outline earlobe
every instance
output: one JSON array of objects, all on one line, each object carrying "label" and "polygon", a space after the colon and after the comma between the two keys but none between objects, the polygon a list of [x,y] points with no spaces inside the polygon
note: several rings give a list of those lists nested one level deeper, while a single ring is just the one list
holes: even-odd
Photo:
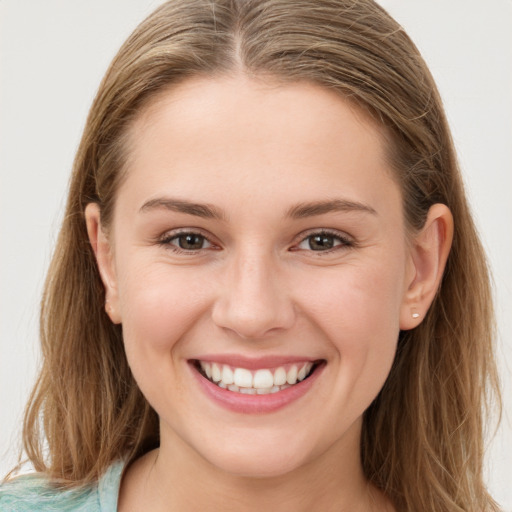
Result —
[{"label": "earlobe", "polygon": [[411,245],[411,259],[414,271],[405,291],[400,316],[400,330],[408,330],[413,328],[421,323],[434,299],[440,284],[451,247],[453,235],[453,217],[448,207],[443,204],[435,204],[430,208],[423,229],[414,238]]},{"label": "earlobe", "polygon": [[99,206],[95,203],[91,203],[86,206],[85,215],[87,230],[90,243],[95,255],[101,279],[105,288],[105,298],[106,296],[105,310],[113,323],[120,324],[121,320],[119,312],[117,283],[113,261],[113,256],[110,242],[102,229],[101,222],[101,214]]}]

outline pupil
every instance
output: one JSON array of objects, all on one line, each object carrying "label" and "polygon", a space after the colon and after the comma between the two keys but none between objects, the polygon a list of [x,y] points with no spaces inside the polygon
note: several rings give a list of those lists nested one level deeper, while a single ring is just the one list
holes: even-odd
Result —
[{"label": "pupil", "polygon": [[311,250],[320,250],[331,249],[334,245],[333,237],[328,235],[316,235],[311,237],[309,243]]},{"label": "pupil", "polygon": [[188,250],[194,250],[201,249],[203,245],[204,238],[200,235],[194,234],[187,234],[179,236],[179,244],[180,248]]}]

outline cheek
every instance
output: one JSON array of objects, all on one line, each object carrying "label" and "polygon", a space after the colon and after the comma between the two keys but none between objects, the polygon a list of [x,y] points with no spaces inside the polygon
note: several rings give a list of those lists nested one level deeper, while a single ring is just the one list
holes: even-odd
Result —
[{"label": "cheek", "polygon": [[399,318],[403,292],[403,267],[400,259],[391,258],[364,265],[348,265],[318,279],[314,288],[309,287],[308,305],[302,308],[311,315],[311,321],[320,327],[327,342],[331,346],[338,374],[337,379],[345,390],[360,390],[366,397],[361,403],[371,401],[381,388],[390,370],[394,358],[399,331]]},{"label": "cheek", "polygon": [[129,265],[130,272],[120,272],[119,294],[124,338],[127,351],[149,351],[161,354],[174,348],[177,342],[197,323],[208,307],[209,290],[205,287],[204,282],[196,269],[173,268],[165,264],[146,264],[135,262]]},{"label": "cheek", "polygon": [[119,283],[119,294],[124,344],[128,362],[136,381],[142,392],[156,411],[165,411],[170,402],[175,407],[188,407],[182,376],[182,363],[185,358],[186,341],[195,327],[208,309],[209,290],[205,287],[195,270],[176,269],[164,264],[148,264],[144,262],[132,261],[125,265],[131,271],[125,272],[121,269]]},{"label": "cheek", "polygon": [[358,345],[363,339],[355,333],[366,333],[370,336],[391,331],[398,333],[400,307],[403,299],[403,265],[382,260],[379,262],[351,264],[325,272],[323,268],[316,276],[304,276],[302,288],[298,293],[303,299],[303,310],[310,313],[324,329],[331,333],[330,339],[340,338]]}]

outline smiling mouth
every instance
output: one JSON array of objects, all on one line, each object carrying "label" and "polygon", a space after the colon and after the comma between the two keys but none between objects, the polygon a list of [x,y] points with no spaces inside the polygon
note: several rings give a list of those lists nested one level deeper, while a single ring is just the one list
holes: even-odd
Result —
[{"label": "smiling mouth", "polygon": [[271,369],[267,368],[254,370],[218,363],[196,360],[193,365],[202,376],[220,388],[236,393],[252,395],[263,395],[275,393],[292,387],[309,378],[323,361],[308,361],[300,363],[288,364]]}]

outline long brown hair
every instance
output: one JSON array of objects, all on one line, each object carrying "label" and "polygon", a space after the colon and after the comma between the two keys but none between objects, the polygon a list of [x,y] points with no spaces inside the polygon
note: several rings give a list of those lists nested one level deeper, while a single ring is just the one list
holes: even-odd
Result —
[{"label": "long brown hair", "polygon": [[134,31],[113,60],[92,106],[75,161],[65,217],[46,283],[41,314],[42,369],[28,405],[24,425],[24,449],[37,470],[66,485],[75,486],[95,481],[116,458],[132,459],[159,444],[158,419],[136,385],[125,358],[120,327],[112,324],[104,311],[104,291],[86,232],[83,210],[90,201],[100,204],[103,223],[108,226],[128,152],[126,137],[128,127],[155,94],[192,76],[212,76],[241,70],[248,75],[288,81],[309,81],[334,90],[366,111],[383,127],[388,143],[388,155],[402,189],[406,222],[411,231],[422,228],[430,205],[444,202],[451,210],[455,223],[453,245],[440,289],[424,321],[414,330],[401,332],[395,362],[385,386],[365,414],[361,447],[362,464],[367,478],[389,496],[399,511],[498,511],[482,482],[483,430],[488,404],[500,402],[492,344],[495,333],[487,263],[467,204],[450,133],[436,86],[421,56],[402,28],[372,0],[173,0],[162,5]]}]

